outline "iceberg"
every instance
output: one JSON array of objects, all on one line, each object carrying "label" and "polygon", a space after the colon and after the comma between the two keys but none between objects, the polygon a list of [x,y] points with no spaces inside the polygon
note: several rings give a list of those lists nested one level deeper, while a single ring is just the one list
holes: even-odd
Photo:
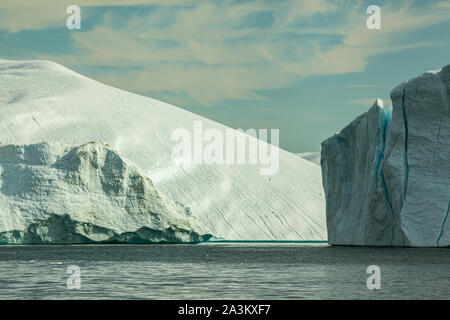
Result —
[{"label": "iceberg", "polygon": [[0,145],[0,244],[66,244],[89,243],[195,243],[208,240],[211,236],[204,226],[182,206],[167,199],[158,192],[148,177],[134,164],[124,159],[110,147],[100,142],[93,142],[78,146],[47,142],[30,145]]},{"label": "iceberg", "polygon": [[177,164],[172,161],[172,150],[174,143],[171,139],[171,133],[178,129],[192,130],[196,122],[200,121],[204,129],[216,129],[224,134],[230,128],[177,107],[149,98],[108,86],[78,74],[58,64],[48,61],[16,61],[0,60],[0,142],[18,145],[36,144],[44,141],[66,144],[82,144],[92,141],[104,141],[125,158],[136,164],[151,180],[160,194],[184,206],[217,238],[229,240],[326,240],[325,200],[320,167],[289,152],[279,149],[279,169],[277,175],[265,176],[260,174],[261,166],[252,164],[232,165],[208,164]]},{"label": "iceberg", "polygon": [[428,72],[399,85],[391,92],[392,108],[383,107],[382,101],[378,99],[369,111],[358,117],[342,130],[322,143],[321,161],[323,185],[325,191],[328,243],[335,245],[441,247],[450,246],[450,223],[448,219],[450,198],[450,64],[438,71]]}]

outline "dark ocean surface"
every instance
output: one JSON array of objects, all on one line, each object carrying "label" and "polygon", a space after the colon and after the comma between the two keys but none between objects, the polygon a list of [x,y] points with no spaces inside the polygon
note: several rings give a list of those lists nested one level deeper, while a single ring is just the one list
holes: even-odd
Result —
[{"label": "dark ocean surface", "polygon": [[[206,243],[198,245],[87,245],[65,246],[0,246],[0,299],[450,299],[450,249],[333,247],[322,244],[280,243]],[[373,264],[381,268],[380,289],[369,290],[366,283],[369,276],[366,269]],[[76,266],[69,270],[73,273],[67,273],[69,266]],[[76,273],[78,267],[80,272],[78,278]]]}]

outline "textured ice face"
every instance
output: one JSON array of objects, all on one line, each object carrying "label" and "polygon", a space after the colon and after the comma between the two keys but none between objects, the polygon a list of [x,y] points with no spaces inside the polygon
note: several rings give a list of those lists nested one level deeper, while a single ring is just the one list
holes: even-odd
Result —
[{"label": "textured ice face", "polygon": [[0,145],[0,244],[28,244],[49,243],[53,244],[114,242],[121,243],[161,243],[199,242],[209,238],[209,232],[181,206],[172,202],[160,195],[151,182],[138,167],[123,158],[108,146],[99,142],[94,142],[79,146],[54,143],[43,143],[28,145]]},{"label": "textured ice face", "polygon": [[368,112],[357,118],[339,133],[323,142],[322,147],[322,163],[323,183],[326,194],[328,239],[331,244],[354,245],[431,246],[450,246],[450,224],[447,220],[450,201],[450,109],[449,105],[450,65],[438,72],[429,72],[402,84],[392,91],[393,109],[383,108],[378,100]]}]

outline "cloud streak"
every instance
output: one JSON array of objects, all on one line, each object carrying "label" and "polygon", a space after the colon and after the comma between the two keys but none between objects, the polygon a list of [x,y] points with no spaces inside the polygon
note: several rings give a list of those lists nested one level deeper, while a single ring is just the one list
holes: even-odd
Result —
[{"label": "cloud streak", "polygon": [[[364,71],[371,57],[389,52],[436,45],[429,42],[412,42],[408,40],[410,33],[449,20],[450,8],[443,2],[417,7],[417,1],[406,1],[391,3],[382,6],[382,30],[370,31],[366,28],[366,4],[362,1],[345,1],[317,0],[233,2],[187,1],[144,1],[134,0],[125,4],[152,6],[143,13],[138,8],[129,15],[126,20],[118,19],[123,12],[119,10],[107,9],[91,30],[70,33],[77,55],[36,55],[41,58],[55,60],[67,65],[80,67],[97,66],[112,67],[90,75],[103,82],[139,93],[171,91],[181,93],[188,99],[178,99],[177,103],[189,103],[210,107],[219,100],[229,99],[242,100],[262,100],[258,91],[286,87],[297,77],[316,75],[342,74]],[[58,3],[58,8],[53,7],[53,1],[44,2],[35,12],[41,12],[47,4],[45,19],[38,14],[30,18],[30,9],[13,11],[13,6],[28,5],[34,1],[2,2],[2,16],[6,19],[0,19],[0,29],[16,32],[32,26],[37,29],[65,24],[65,2]],[[122,5],[122,0],[103,1],[79,1],[83,14],[89,15],[90,7]]]}]

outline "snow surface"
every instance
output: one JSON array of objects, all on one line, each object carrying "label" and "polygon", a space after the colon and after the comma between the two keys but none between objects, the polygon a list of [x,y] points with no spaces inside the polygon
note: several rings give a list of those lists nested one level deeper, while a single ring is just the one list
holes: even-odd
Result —
[{"label": "snow surface", "polygon": [[3,143],[20,144],[30,144],[46,141],[83,144],[95,140],[104,141],[126,158],[137,164],[152,180],[159,192],[168,198],[189,207],[191,211],[216,237],[233,240],[326,240],[325,203],[320,167],[285,151],[280,149],[280,170],[275,176],[261,176],[259,165],[179,165],[172,162],[171,154],[174,143],[170,140],[171,132],[179,127],[192,130],[194,121],[202,121],[204,128],[215,128],[225,132],[227,127],[176,107],[147,97],[141,96],[108,86],[82,76],[56,63],[45,61],[12,61],[0,60],[0,139]]},{"label": "snow surface", "polygon": [[52,142],[29,145],[0,145],[0,244],[40,244],[44,243],[57,244],[90,243],[158,243],[162,242],[171,243],[200,242],[209,238],[207,230],[181,206],[170,201],[158,193],[151,181],[137,166],[125,160],[113,150],[102,143],[94,142],[79,146],[61,144]]},{"label": "snow surface", "polygon": [[328,239],[329,244],[437,247],[450,246],[450,222],[448,218],[450,203],[450,64],[437,72],[429,72],[401,84],[390,93],[394,108],[383,108],[381,101],[377,100],[370,110],[357,118],[341,131],[322,143],[322,164],[323,184],[326,196]]}]

